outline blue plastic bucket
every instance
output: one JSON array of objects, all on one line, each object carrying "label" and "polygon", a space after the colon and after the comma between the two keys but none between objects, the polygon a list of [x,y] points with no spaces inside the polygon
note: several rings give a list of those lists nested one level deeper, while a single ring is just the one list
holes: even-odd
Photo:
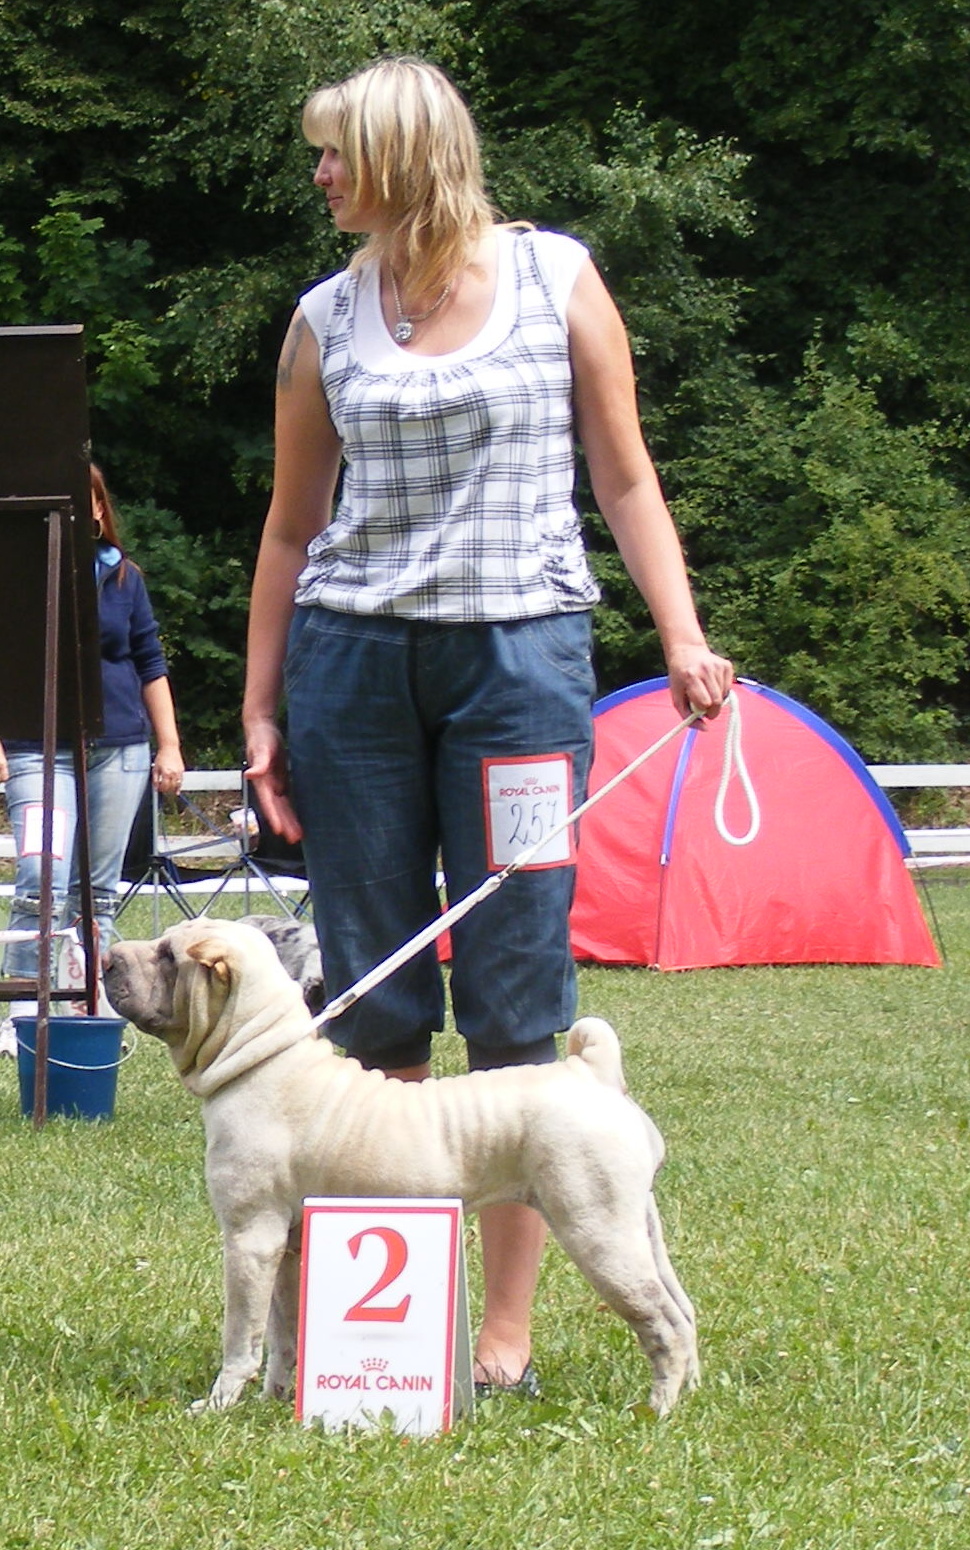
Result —
[{"label": "blue plastic bucket", "polygon": [[[49,1020],[47,1079],[47,1113],[94,1120],[109,1119],[113,1116],[122,1038],[125,1021],[116,1017],[52,1016]],[[23,1115],[31,1116],[34,1108],[35,1060],[37,1018],[15,1016],[21,1109]]]}]

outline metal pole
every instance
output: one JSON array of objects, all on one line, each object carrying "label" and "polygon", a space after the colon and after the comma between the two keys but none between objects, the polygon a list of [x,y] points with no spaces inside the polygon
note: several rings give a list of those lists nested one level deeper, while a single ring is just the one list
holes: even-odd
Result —
[{"label": "metal pole", "polygon": [[57,737],[57,689],[62,531],[63,512],[55,507],[48,514],[48,541],[44,684],[43,737],[42,836],[37,987],[38,1005],[36,1028],[33,1123],[35,1128],[41,1128],[46,1121],[51,974],[53,853],[53,818]]}]

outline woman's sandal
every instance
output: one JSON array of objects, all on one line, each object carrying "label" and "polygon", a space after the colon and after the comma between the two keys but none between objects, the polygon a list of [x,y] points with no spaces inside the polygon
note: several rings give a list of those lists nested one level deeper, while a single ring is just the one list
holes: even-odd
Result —
[{"label": "woman's sandal", "polygon": [[476,1399],[483,1399],[503,1395],[510,1395],[533,1399],[539,1398],[541,1394],[540,1384],[535,1370],[530,1361],[525,1368],[518,1380],[513,1383],[504,1383],[488,1380],[474,1382],[474,1391]]}]

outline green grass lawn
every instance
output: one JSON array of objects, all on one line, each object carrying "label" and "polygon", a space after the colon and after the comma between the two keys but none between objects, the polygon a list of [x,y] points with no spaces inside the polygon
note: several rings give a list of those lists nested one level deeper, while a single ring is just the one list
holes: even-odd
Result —
[{"label": "green grass lawn", "polygon": [[[970,886],[934,879],[930,885],[948,956],[944,970],[842,968],[725,970],[672,975],[586,967],[581,973],[581,1010],[609,1017],[621,1034],[629,1086],[659,1122],[669,1149],[657,1192],[674,1263],[698,1308],[704,1384],[660,1424],[645,1407],[649,1372],[627,1329],[607,1311],[554,1244],[547,1253],[536,1311],[534,1357],[545,1387],[542,1401],[491,1400],[449,1435],[422,1441],[381,1433],[326,1434],[296,1425],[290,1407],[249,1397],[232,1413],[189,1418],[184,1406],[206,1391],[219,1363],[220,1251],[203,1184],[199,1107],[180,1089],[164,1049],[144,1038],[120,1073],[115,1119],[101,1126],[53,1119],[40,1133],[20,1117],[14,1062],[0,1062],[5,1211],[0,1257],[0,1434],[3,1438],[0,1546],[65,1550],[393,1550],[548,1550],[783,1546],[795,1550],[963,1550],[970,1541],[970,1144],[969,1140]],[[150,931],[150,905],[140,900],[124,917],[126,936]],[[436,1055],[441,1070],[461,1069],[460,1040],[446,1034]],[[479,1288],[475,1221],[467,1224],[473,1316]]]}]

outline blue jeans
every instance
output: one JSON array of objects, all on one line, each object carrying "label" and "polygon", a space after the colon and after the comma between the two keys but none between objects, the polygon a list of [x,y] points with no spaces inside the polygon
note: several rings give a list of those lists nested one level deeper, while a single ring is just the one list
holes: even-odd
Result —
[{"label": "blue jeans", "polygon": [[[130,833],[148,781],[151,759],[149,743],[90,747],[87,757],[90,867],[94,914],[99,926],[102,948],[110,942],[118,899],[117,889]],[[33,850],[43,792],[43,762],[41,753],[10,753],[6,795],[17,855],[15,887],[9,929],[37,931],[39,923],[41,858],[39,853],[24,854],[26,839]],[[76,851],[77,807],[72,754],[59,751],[56,758],[54,806],[63,816],[62,843],[54,845],[63,854],[54,856],[52,882],[53,928],[70,923],[80,915],[80,873]],[[8,943],[4,958],[4,973],[13,976],[36,977],[38,966],[38,942]],[[61,839],[60,820],[55,841]]]},{"label": "blue jeans", "polygon": [[[451,904],[473,891],[497,866],[489,842],[489,812],[484,793],[488,759],[525,760],[559,754],[572,763],[571,807],[584,800],[591,755],[594,684],[589,613],[564,614],[509,624],[453,625],[350,615],[313,607],[296,609],[287,658],[288,739],[295,801],[304,831],[303,847],[329,991],[336,996],[440,913],[436,881],[439,855]],[[452,930],[451,996],[457,1025],[478,1065],[555,1055],[553,1035],[574,1020],[576,993],[568,924],[576,868],[569,862],[515,873]],[[366,1062],[402,1067],[428,1059],[431,1033],[443,1027],[444,996],[436,946],[429,947],[327,1027],[327,1034]]]}]

